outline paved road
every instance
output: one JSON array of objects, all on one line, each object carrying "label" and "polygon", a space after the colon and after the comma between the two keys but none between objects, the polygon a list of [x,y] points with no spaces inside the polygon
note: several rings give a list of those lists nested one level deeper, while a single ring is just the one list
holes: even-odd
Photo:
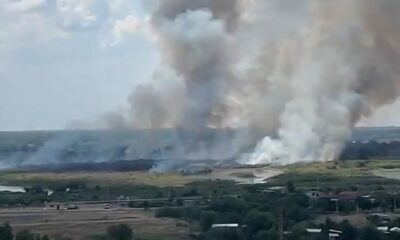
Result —
[{"label": "paved road", "polygon": [[[130,208],[126,206],[121,206],[122,203],[126,203],[131,202],[141,203],[146,201],[151,202],[167,202],[170,198],[145,198],[141,199],[124,200],[122,202],[121,200],[99,201],[80,201],[64,203],[46,203],[44,207],[22,207],[4,208],[0,208],[0,214],[5,213],[13,213],[11,212],[20,213],[31,213],[49,211],[60,211],[55,209],[59,205],[62,211],[78,211],[82,212],[103,211],[117,211],[119,210],[132,211],[136,210],[134,208]],[[202,197],[185,197],[180,199],[185,202],[198,200],[202,200]],[[75,210],[69,210],[65,209],[65,205],[72,204],[79,206],[79,208]],[[110,209],[105,209],[105,204],[108,204],[110,207]],[[156,207],[151,209],[157,209]]]},{"label": "paved road", "polygon": [[[128,211],[134,211],[135,209],[127,207],[123,207],[117,204],[108,204],[110,205],[110,209],[105,209],[105,208],[104,204],[83,204],[77,205],[79,208],[75,210],[69,210],[65,209],[57,210],[56,207],[56,203],[53,208],[47,207],[27,207],[21,208],[23,207],[15,208],[6,208],[0,209],[0,215],[6,213],[42,213],[47,212],[74,211],[82,212],[103,211],[117,211],[121,210]],[[63,208],[63,204],[60,204],[60,207]]]}]

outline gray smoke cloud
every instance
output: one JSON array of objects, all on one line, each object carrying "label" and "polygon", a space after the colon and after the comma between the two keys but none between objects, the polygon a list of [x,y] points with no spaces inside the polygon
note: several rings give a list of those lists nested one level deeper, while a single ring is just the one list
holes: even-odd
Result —
[{"label": "gray smoke cloud", "polygon": [[186,100],[181,121],[179,125],[184,128],[203,129],[208,126],[209,119],[219,117],[213,112],[214,108],[223,108],[224,98],[235,78],[231,71],[235,59],[230,32],[237,22],[238,12],[237,1],[228,0],[206,1],[188,1],[176,0],[174,1],[160,1],[159,5],[152,18],[152,24],[159,37],[159,46],[163,54],[163,59],[166,64],[175,71],[177,75],[184,80]]},{"label": "gray smoke cloud", "polygon": [[[242,162],[254,164],[264,163],[285,164],[303,161],[328,161],[338,157],[355,124],[363,117],[367,116],[380,107],[397,99],[400,88],[400,18],[397,13],[400,9],[400,2],[393,0],[301,0],[297,1],[281,0],[192,0],[160,0],[147,2],[151,16],[148,26],[154,35],[161,54],[161,69],[167,69],[168,75],[158,74],[149,84],[138,87],[129,97],[130,111],[122,117],[110,117],[110,123],[137,128],[178,128],[177,141],[190,148],[178,151],[183,155],[195,152],[197,156],[213,158],[225,149],[229,156],[239,158]],[[257,134],[246,133],[234,134],[226,144],[226,139],[203,133],[205,128],[243,128],[256,129]],[[243,155],[243,148],[256,139],[260,141],[252,153]],[[260,134],[266,137],[260,139]]]},{"label": "gray smoke cloud", "polygon": [[[399,37],[398,16],[392,9],[400,9],[400,3],[395,1],[344,1],[313,1],[312,17],[309,23],[292,39],[281,45],[280,55],[285,59],[277,65],[272,76],[278,74],[279,81],[284,82],[290,97],[286,100],[283,112],[279,116],[278,138],[274,139],[267,137],[262,140],[249,160],[252,163],[266,163],[284,164],[302,161],[321,161],[332,160],[338,157],[345,141],[350,135],[352,127],[359,121],[362,116],[367,116],[378,107],[391,102],[398,97],[400,81],[398,69],[400,57],[399,52]],[[285,69],[284,74],[280,73],[281,68]]]}]

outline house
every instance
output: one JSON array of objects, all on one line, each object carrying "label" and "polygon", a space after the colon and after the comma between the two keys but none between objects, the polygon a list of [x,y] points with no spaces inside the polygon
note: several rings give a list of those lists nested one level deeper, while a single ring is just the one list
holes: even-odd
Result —
[{"label": "house", "polygon": [[286,192],[286,187],[280,186],[273,186],[275,187],[271,187],[264,189],[262,189],[257,192],[259,192],[263,194],[285,194]]},{"label": "house", "polygon": [[[329,229],[329,231],[328,235],[330,240],[335,240],[339,239],[341,234],[342,234],[342,231],[335,230],[333,229]],[[323,229],[317,228],[307,228],[306,231],[309,235],[319,235],[324,234],[322,230]]]},{"label": "house", "polygon": [[394,227],[390,229],[390,232],[393,232],[400,233],[400,228],[398,227]]},{"label": "house", "polygon": [[308,191],[306,194],[310,199],[315,200],[319,199],[322,195],[319,191],[311,190],[313,191]]},{"label": "house", "polygon": [[382,227],[377,227],[377,230],[383,233],[389,233],[389,229],[388,226],[380,226]]},{"label": "house", "polygon": [[381,224],[388,224],[390,222],[390,218],[387,214],[381,213],[372,213],[374,214],[370,214],[366,217],[367,219],[368,220],[372,220],[376,219],[375,221],[379,222]]},{"label": "house", "polygon": [[307,228],[306,231],[308,233],[314,234],[319,233],[323,232],[322,231],[322,229],[319,229]]},{"label": "house", "polygon": [[329,231],[329,239],[338,239],[342,233],[342,231],[331,229]]},{"label": "house", "polygon": [[363,194],[359,192],[349,191],[345,191],[341,192],[335,197],[342,201],[354,201],[359,197],[363,197]]},{"label": "house", "polygon": [[212,224],[212,228],[238,228],[241,226],[237,223],[228,223],[224,224]]}]

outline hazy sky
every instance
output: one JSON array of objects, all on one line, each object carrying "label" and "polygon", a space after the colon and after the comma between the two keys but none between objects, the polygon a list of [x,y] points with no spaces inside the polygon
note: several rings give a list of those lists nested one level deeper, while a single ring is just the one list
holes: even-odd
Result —
[{"label": "hazy sky", "polygon": [[139,0],[59,0],[55,1],[39,0],[0,0],[0,130],[53,129],[64,128],[70,121],[93,119],[106,112],[123,106],[129,93],[136,84],[150,78],[158,60],[157,52],[152,44],[137,31],[135,22],[145,20],[145,14]]},{"label": "hazy sky", "polygon": [[[138,22],[145,22],[146,14],[138,0],[0,0],[0,130],[20,130],[61,129],[66,127],[71,121],[95,119],[104,113],[124,106],[128,95],[135,85],[150,78],[158,62],[157,50],[140,29]],[[400,125],[400,114],[395,114],[400,105],[399,103],[382,111],[370,120],[363,123],[375,125]]]}]

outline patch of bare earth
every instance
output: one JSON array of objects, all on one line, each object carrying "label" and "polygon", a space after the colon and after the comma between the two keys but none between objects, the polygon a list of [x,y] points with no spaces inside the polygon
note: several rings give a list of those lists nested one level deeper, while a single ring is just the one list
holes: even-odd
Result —
[{"label": "patch of bare earth", "polygon": [[59,234],[66,237],[69,237],[75,240],[83,240],[95,235],[104,234],[108,226],[124,223],[130,226],[136,236],[151,238],[155,238],[160,237],[171,240],[180,239],[189,239],[189,233],[188,224],[179,220],[163,218],[155,218],[154,213],[150,211],[136,210],[73,210],[69,211],[43,210],[30,211],[29,209],[22,211],[0,211],[0,218],[4,221],[8,221],[16,231],[28,229],[36,233],[47,234],[50,236],[55,236]]}]

